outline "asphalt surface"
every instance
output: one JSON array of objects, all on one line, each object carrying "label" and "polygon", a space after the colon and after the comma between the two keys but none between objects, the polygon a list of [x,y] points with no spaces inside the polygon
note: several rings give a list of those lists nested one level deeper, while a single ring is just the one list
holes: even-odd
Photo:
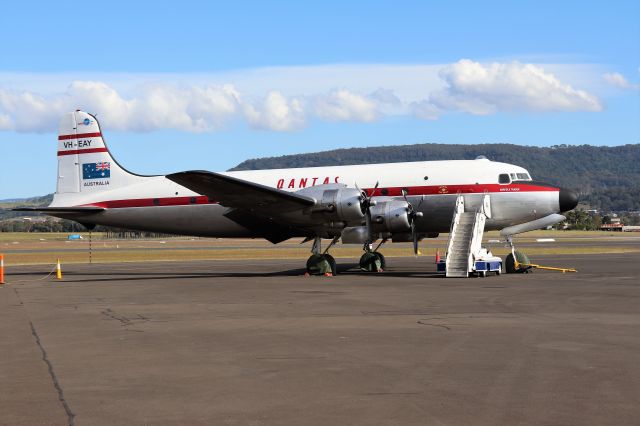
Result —
[{"label": "asphalt surface", "polygon": [[369,274],[356,272],[355,264],[343,264],[338,277],[304,277],[300,260],[76,265],[65,266],[63,282],[52,281],[45,266],[8,268],[7,284],[0,288],[0,421],[5,424],[135,425],[139,424],[308,425],[509,425],[519,424],[638,425],[640,414],[640,253],[614,255],[538,256],[531,260],[541,264],[578,268],[577,275],[538,271],[531,274],[467,279],[443,279],[433,273],[432,258],[391,258],[385,273]]},{"label": "asphalt surface", "polygon": [[[114,240],[94,239],[92,248],[94,253],[127,251],[134,252],[198,251],[247,250],[247,245],[231,244],[226,240],[204,239],[195,241],[187,240],[169,240],[169,246],[162,246],[167,242],[163,240],[146,240],[142,246],[137,240]],[[552,241],[534,241],[536,239],[516,240],[516,245],[519,249],[532,248],[545,248],[549,249],[575,247],[613,247],[625,249],[637,249],[640,245],[640,236],[635,233],[627,233],[630,235],[622,235],[613,237],[599,236],[569,236],[551,237]],[[14,244],[6,243],[2,250],[4,254],[63,253],[87,253],[89,249],[89,243],[86,239],[81,241],[34,241],[21,244]],[[275,245],[262,240],[251,241],[250,249],[269,251],[289,250],[293,248],[301,248],[307,251],[307,247],[301,247],[298,241],[291,241]],[[436,239],[428,239],[423,242],[423,246],[430,247],[446,247],[447,241],[447,234]],[[504,241],[498,237],[494,238],[484,238],[484,246],[491,247],[505,247]],[[394,243],[393,247],[405,247],[410,249],[411,243]],[[360,248],[360,244],[346,245],[341,244],[337,247],[355,247]],[[23,248],[24,245],[31,246],[35,244],[42,246],[37,248]],[[62,243],[66,247],[59,247]]]}]

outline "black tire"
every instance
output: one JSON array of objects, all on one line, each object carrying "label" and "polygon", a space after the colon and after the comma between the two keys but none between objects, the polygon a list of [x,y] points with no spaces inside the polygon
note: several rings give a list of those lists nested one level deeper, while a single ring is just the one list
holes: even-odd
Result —
[{"label": "black tire", "polygon": [[312,275],[323,275],[328,272],[331,273],[332,271],[331,265],[329,261],[325,255],[317,254],[313,254],[307,261],[306,266],[307,272]]},{"label": "black tire", "polygon": [[381,262],[381,258],[379,254],[375,252],[367,251],[362,255],[360,259],[359,264],[361,270],[367,272],[378,272],[382,267]]},{"label": "black tire", "polygon": [[[505,267],[506,273],[525,273],[531,268],[528,266],[523,266],[519,265],[518,269],[515,266],[515,260],[512,253],[507,255],[505,262]],[[527,255],[519,251],[514,252],[519,264],[526,264],[530,264],[530,260]]]}]

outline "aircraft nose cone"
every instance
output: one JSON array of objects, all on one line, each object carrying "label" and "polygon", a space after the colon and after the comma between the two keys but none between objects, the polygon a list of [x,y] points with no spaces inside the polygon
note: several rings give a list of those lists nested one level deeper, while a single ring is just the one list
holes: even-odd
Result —
[{"label": "aircraft nose cone", "polygon": [[578,195],[575,191],[568,189],[564,188],[560,188],[559,195],[559,202],[560,212],[564,212],[569,211],[573,209],[577,206],[578,202]]}]

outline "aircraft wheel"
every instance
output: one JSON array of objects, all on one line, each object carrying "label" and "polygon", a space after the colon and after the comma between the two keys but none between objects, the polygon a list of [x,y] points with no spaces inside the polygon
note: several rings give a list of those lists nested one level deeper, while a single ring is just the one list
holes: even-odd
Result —
[{"label": "aircraft wheel", "polygon": [[359,263],[361,270],[367,272],[378,272],[383,270],[385,265],[384,264],[385,260],[383,255],[377,252],[366,251],[362,256]]},{"label": "aircraft wheel", "polygon": [[323,275],[329,273],[335,276],[336,270],[336,264],[335,260],[331,255],[325,254],[313,254],[307,261],[306,266],[307,272],[311,275]]},{"label": "aircraft wheel", "polygon": [[[512,253],[507,255],[505,262],[505,267],[506,273],[528,273],[528,269],[531,267],[527,267],[519,266],[517,269],[515,266],[515,260]],[[530,261],[527,255],[519,251],[514,251],[515,255],[517,259],[519,264],[530,264]]]},{"label": "aircraft wheel", "polygon": [[337,264],[333,256],[327,253],[323,255],[329,263],[331,268],[332,274],[333,276],[337,275]]}]

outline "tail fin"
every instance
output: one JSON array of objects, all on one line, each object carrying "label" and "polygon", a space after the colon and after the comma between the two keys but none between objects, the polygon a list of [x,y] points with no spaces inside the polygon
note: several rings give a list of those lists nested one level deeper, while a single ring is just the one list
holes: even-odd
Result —
[{"label": "tail fin", "polygon": [[58,177],[56,194],[86,193],[112,189],[130,184],[138,181],[141,177],[127,171],[116,162],[110,153],[104,142],[99,123],[94,115],[78,110],[63,116],[60,122],[58,141]]}]

